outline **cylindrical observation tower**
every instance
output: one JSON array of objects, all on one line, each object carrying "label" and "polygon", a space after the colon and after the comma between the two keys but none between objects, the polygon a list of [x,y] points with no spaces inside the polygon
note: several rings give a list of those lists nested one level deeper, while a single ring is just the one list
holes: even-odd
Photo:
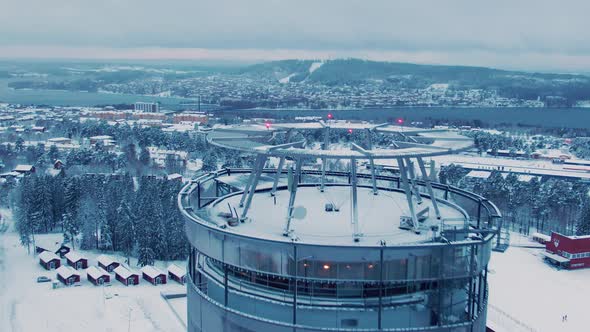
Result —
[{"label": "cylindrical observation tower", "polygon": [[[434,182],[423,158],[461,151],[472,147],[472,140],[449,130],[432,130],[389,125],[352,124],[333,121],[329,122],[239,126],[231,126],[212,130],[207,139],[212,145],[256,156],[255,165],[250,169],[224,169],[197,177],[184,187],[177,198],[186,223],[186,231],[190,245],[188,297],[188,331],[485,331],[488,293],[487,267],[496,234],[501,225],[501,216],[495,205],[482,197],[455,187]],[[361,144],[330,144],[330,130],[366,131],[366,141]],[[305,145],[305,141],[296,141],[297,133],[312,129],[323,131],[322,143]],[[375,161],[387,160],[395,166],[396,174],[385,175],[376,171]],[[329,170],[327,166],[337,160],[343,163],[345,171]],[[371,137],[391,137],[386,146],[377,146]],[[310,162],[320,166],[309,168]]]}]

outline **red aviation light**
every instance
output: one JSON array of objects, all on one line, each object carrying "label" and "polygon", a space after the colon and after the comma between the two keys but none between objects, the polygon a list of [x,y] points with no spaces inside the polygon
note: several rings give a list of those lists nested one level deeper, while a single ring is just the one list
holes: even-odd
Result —
[{"label": "red aviation light", "polygon": [[268,130],[269,128],[270,130],[271,124],[270,122],[266,122],[265,125],[265,126]]},{"label": "red aviation light", "polygon": [[348,129],[348,133],[351,134],[353,133],[353,129]]},{"label": "red aviation light", "polygon": [[404,122],[405,121],[401,118],[399,118],[396,120],[398,124],[402,125]]},{"label": "red aviation light", "polygon": [[327,117],[329,120],[333,119],[333,114],[332,113],[328,113],[327,116]]}]

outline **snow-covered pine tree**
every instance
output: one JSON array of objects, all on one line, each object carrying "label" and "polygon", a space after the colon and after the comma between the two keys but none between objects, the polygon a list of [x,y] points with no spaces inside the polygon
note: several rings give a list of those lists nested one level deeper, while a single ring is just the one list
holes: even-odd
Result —
[{"label": "snow-covered pine tree", "polygon": [[132,253],[136,243],[136,236],[134,228],[134,223],[132,214],[128,204],[126,200],[123,200],[117,210],[117,214],[118,224],[117,223],[119,237],[118,238],[118,248],[120,248],[127,257],[127,262]]},{"label": "snow-covered pine tree", "polygon": [[155,260],[155,256],[153,251],[151,248],[145,247],[141,247],[139,248],[138,257],[138,266],[153,265]]},{"label": "snow-covered pine tree", "polygon": [[69,213],[64,213],[62,219],[63,228],[64,232],[64,238],[67,243],[68,239],[72,245],[72,248],[75,249],[75,240],[80,231],[80,226],[78,220]]},{"label": "snow-covered pine tree", "polygon": [[80,204],[80,198],[81,194],[79,178],[75,177],[71,177],[67,179],[64,188],[64,214],[68,214],[72,218],[77,218],[77,216]]},{"label": "snow-covered pine tree", "polygon": [[580,214],[578,224],[577,222],[576,229],[576,235],[590,235],[590,199],[587,198],[583,206],[583,208]]}]

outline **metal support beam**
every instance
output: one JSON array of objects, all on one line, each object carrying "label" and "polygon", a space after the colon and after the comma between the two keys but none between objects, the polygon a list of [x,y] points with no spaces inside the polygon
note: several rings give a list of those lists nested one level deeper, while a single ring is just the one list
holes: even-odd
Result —
[{"label": "metal support beam", "polygon": [[253,170],[254,178],[250,188],[246,202],[243,208],[242,214],[239,221],[243,221],[246,219],[249,208],[257,186],[259,180],[267,158],[267,156],[262,154],[257,156],[255,167],[255,170]]},{"label": "metal support beam", "polygon": [[224,264],[224,306],[227,307],[228,305],[228,295],[229,291],[228,286],[228,269],[227,265]]},{"label": "metal support beam", "polygon": [[271,189],[270,195],[273,196],[275,195],[278,184],[285,161],[285,156],[281,156],[279,162],[276,173],[275,178],[273,184],[272,191]]},{"label": "metal support beam", "polygon": [[[324,158],[322,158],[322,171],[320,183],[320,191],[324,193],[325,187],[325,176],[327,160],[324,156]],[[324,141],[322,146],[322,150],[328,150],[329,148],[329,143],[330,127],[325,125],[324,130]]]},{"label": "metal support beam", "polygon": [[378,193],[377,185],[376,180],[376,171],[375,167],[374,160],[373,158],[369,158],[369,160],[371,171],[372,190],[374,195],[377,195]]},{"label": "metal support beam", "polygon": [[409,175],[409,179],[411,186],[413,192],[416,197],[417,201],[417,204],[421,205],[423,201],[418,188],[416,184],[416,178],[414,170],[414,165],[412,161],[408,158],[406,158],[406,166]]},{"label": "metal support beam", "polygon": [[200,182],[196,182],[197,188],[197,208],[200,209],[201,207],[201,193]]},{"label": "metal support beam", "polygon": [[372,152],[368,150],[364,149],[358,145],[354,143],[351,144],[352,149],[359,152],[363,154],[368,158],[370,166],[372,185],[372,190],[374,195],[377,195],[378,193],[376,182],[376,174],[373,156]]},{"label": "metal support beam", "polygon": [[[255,175],[255,173],[256,172],[252,171],[249,177],[245,187],[243,191],[242,196],[239,203],[239,207],[243,207],[244,203],[245,200],[250,189],[252,183],[253,183]],[[258,162],[258,158],[260,158],[260,155],[258,155],[256,160],[255,162],[255,166],[256,166]]]},{"label": "metal support beam", "polygon": [[289,236],[291,231],[291,221],[293,216],[294,206],[297,191],[298,183],[301,174],[302,162],[301,158],[299,157],[295,160],[296,166],[296,170],[294,175],[292,167],[289,170],[288,178],[289,184],[289,189],[290,193],[288,209],[287,214],[287,220],[285,229],[283,233],[284,236]]},{"label": "metal support beam", "polygon": [[323,136],[324,141],[322,146],[322,150],[327,150],[329,149],[330,139],[330,128],[329,126],[325,126],[324,129],[324,138]]},{"label": "metal support beam", "polygon": [[382,328],[382,311],[383,303],[382,299],[384,294],[383,293],[384,283],[383,285],[384,279],[384,255],[382,247],[380,250],[380,261],[379,266],[380,270],[379,287],[378,311],[378,329],[381,330]]},{"label": "metal support beam", "polygon": [[372,143],[372,138],[371,133],[372,135],[372,130],[369,128],[367,128],[366,131],[366,136],[367,134],[366,141],[366,149],[368,150],[372,150],[373,142]]},{"label": "metal support beam", "polygon": [[[435,211],[436,218],[440,220],[441,219],[441,215],[435,195],[432,187],[430,178],[426,171],[426,169],[422,158],[418,157],[417,159],[419,167],[421,172],[429,194]],[[441,226],[441,230],[442,232],[442,228]]]},{"label": "metal support beam", "polygon": [[321,174],[320,191],[323,192],[324,192],[325,188],[325,178],[326,170],[327,158],[323,157],[325,158],[321,158]]},{"label": "metal support beam", "polygon": [[474,283],[473,283],[475,276],[474,277],[475,263],[475,245],[472,245],[468,248],[470,248],[470,263],[469,282],[468,301],[467,305],[468,313],[468,318],[472,320],[473,314],[473,302],[475,298],[475,293],[473,290]]},{"label": "metal support beam", "polygon": [[359,242],[361,235],[359,231],[358,209],[357,194],[357,176],[356,171],[357,167],[356,162],[356,158],[352,157],[351,160],[351,205],[353,229],[353,238],[355,242]]},{"label": "metal support beam", "polygon": [[299,264],[297,250],[297,246],[293,246],[293,251],[295,267],[295,273],[293,295],[293,311],[292,316],[293,320],[292,321],[293,325],[297,324],[297,313],[298,281],[298,266]]},{"label": "metal support beam", "polygon": [[304,145],[305,141],[303,140],[301,141],[293,142],[276,145],[268,146],[266,147],[267,151],[273,151],[279,149],[284,149],[292,147],[300,147]]},{"label": "metal support beam", "polygon": [[408,179],[406,167],[405,167],[403,158],[397,158],[399,168],[403,186],[403,190],[405,191],[408,204],[414,228],[415,231],[419,231],[418,228],[418,220],[415,211],[412,198],[412,193]]}]

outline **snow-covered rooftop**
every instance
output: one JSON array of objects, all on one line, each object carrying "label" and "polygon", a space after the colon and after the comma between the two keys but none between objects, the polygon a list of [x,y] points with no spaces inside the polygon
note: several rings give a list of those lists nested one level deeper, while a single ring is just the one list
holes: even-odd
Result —
[{"label": "snow-covered rooftop", "polygon": [[59,255],[58,257],[55,253],[48,251],[44,251],[39,254],[39,259],[44,262],[46,263],[55,259],[60,260]]},{"label": "snow-covered rooftop", "polygon": [[27,172],[32,170],[33,166],[34,165],[29,165],[19,164],[21,165],[17,165],[14,169],[14,171],[19,172]]},{"label": "snow-covered rooftop", "polygon": [[101,264],[105,266],[111,265],[113,263],[117,263],[117,262],[113,257],[106,255],[101,255],[97,257],[97,261]]},{"label": "snow-covered rooftop", "polygon": [[35,236],[35,246],[49,251],[55,252],[62,247],[62,245],[68,247],[68,245],[63,243],[63,235],[58,233],[49,233],[47,234],[39,234]]},{"label": "snow-covered rooftop", "polygon": [[168,272],[169,272],[177,276],[181,277],[186,275],[186,270],[183,268],[182,268],[175,264],[170,264],[172,265],[168,266]]},{"label": "snow-covered rooftop", "polygon": [[147,265],[141,268],[142,273],[146,274],[147,276],[151,278],[155,278],[161,275],[165,275],[166,274],[162,271],[153,266],[149,265]]},{"label": "snow-covered rooftop", "polygon": [[87,259],[84,257],[79,253],[75,251],[71,251],[66,254],[65,255],[66,259],[67,259],[73,262],[76,262],[82,259]]},{"label": "snow-covered rooftop", "polygon": [[56,269],[57,274],[63,278],[66,279],[72,276],[78,276],[80,275],[76,270],[69,266],[63,265]]},{"label": "snow-covered rooftop", "polygon": [[546,241],[551,241],[551,236],[544,234],[536,232],[531,234],[531,238],[532,238],[536,237],[542,239]]},{"label": "snow-covered rooftop", "polygon": [[126,279],[134,275],[136,275],[138,274],[120,265],[116,268],[114,270],[115,273],[125,279]]},{"label": "snow-covered rooftop", "polygon": [[109,276],[109,273],[100,267],[91,266],[87,269],[86,270],[87,274],[94,279],[97,279],[103,276]]},{"label": "snow-covered rooftop", "polygon": [[[299,217],[292,222],[293,237],[297,238],[298,242],[314,244],[379,246],[382,240],[392,244],[404,244],[430,242],[432,238],[431,232],[426,230],[431,225],[439,224],[430,199],[423,198],[424,202],[416,207],[417,211],[428,208],[428,216],[422,226],[426,229],[421,234],[399,229],[400,217],[410,215],[405,193],[380,190],[378,195],[374,195],[371,188],[358,187],[359,229],[363,235],[358,243],[353,241],[354,232],[350,217],[351,213],[350,186],[328,186],[323,193],[317,187],[299,187],[295,201],[295,208],[301,212]],[[247,221],[235,227],[227,227],[225,231],[241,235],[278,241],[291,242],[291,238],[283,236],[289,197],[289,191],[279,189],[276,193],[276,200],[265,191],[254,194]],[[225,219],[222,215],[229,212],[228,204],[239,211],[240,195],[234,195],[218,201],[208,209],[208,218],[219,224],[225,224]],[[438,202],[444,222],[462,225],[466,217],[459,207]],[[331,204],[339,208],[339,212],[325,212],[325,204]]]},{"label": "snow-covered rooftop", "polygon": [[90,137],[90,139],[95,140],[112,140],[113,138],[112,136],[106,135],[97,135],[99,136],[94,136]]},{"label": "snow-covered rooftop", "polygon": [[181,179],[182,177],[182,175],[178,173],[172,173],[174,174],[169,174],[167,177],[168,181],[169,180]]},{"label": "snow-covered rooftop", "polygon": [[466,176],[471,178],[475,178],[486,179],[490,177],[491,173],[492,172],[486,171],[471,170]]}]

